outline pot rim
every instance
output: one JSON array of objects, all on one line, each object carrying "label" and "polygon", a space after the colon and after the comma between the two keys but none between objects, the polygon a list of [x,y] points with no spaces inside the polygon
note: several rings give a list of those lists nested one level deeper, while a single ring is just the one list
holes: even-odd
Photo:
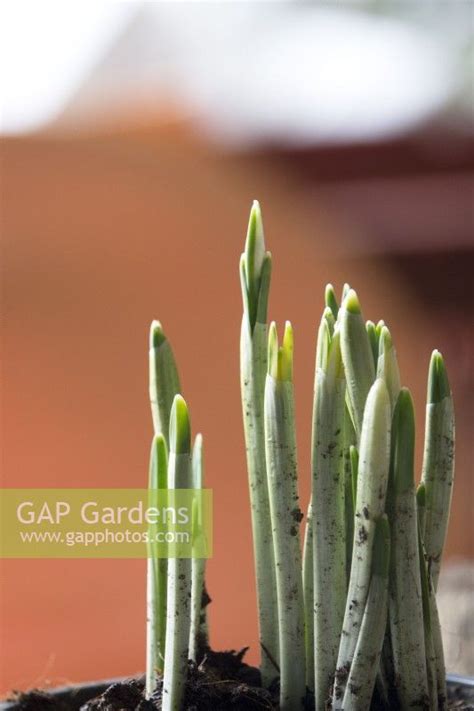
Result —
[{"label": "pot rim", "polygon": [[474,677],[464,675],[460,675],[453,673],[448,673],[446,676],[447,682],[454,685],[458,685],[473,689],[474,689]]},{"label": "pot rim", "polygon": [[[103,680],[82,682],[41,690],[56,697],[63,698],[70,696],[79,700],[81,704],[102,693],[111,685],[141,675],[128,675],[130,676],[117,677]],[[448,685],[461,687],[467,690],[474,690],[474,677],[452,673],[448,673],[446,677]],[[0,700],[0,711],[16,711],[19,703],[14,699],[10,700]]]}]

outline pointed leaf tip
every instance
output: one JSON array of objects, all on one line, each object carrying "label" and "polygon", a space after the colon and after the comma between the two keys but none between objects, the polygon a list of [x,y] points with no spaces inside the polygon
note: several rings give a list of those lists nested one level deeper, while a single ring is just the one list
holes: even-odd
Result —
[{"label": "pointed leaf tip", "polygon": [[361,313],[361,309],[359,300],[356,292],[352,289],[350,289],[347,294],[344,300],[343,306],[349,313],[357,315]]},{"label": "pointed leaf tip", "polygon": [[162,433],[154,435],[152,442],[150,458],[149,485],[149,489],[154,491],[160,489],[167,489],[167,470],[168,454],[166,441]]},{"label": "pointed leaf tip", "polygon": [[161,323],[157,320],[153,320],[151,324],[150,331],[150,349],[155,348],[159,348],[166,339]]},{"label": "pointed leaf tip", "polygon": [[292,326],[290,322],[286,320],[282,347],[280,348],[281,355],[279,355],[279,379],[287,381],[292,381],[293,377],[293,363],[294,339]]},{"label": "pointed leaf tip", "polygon": [[[387,408],[389,411],[390,407],[390,403],[388,390],[384,379],[377,377],[371,387],[368,394],[367,403],[370,399],[372,404],[377,404],[381,407]],[[366,407],[367,410],[367,404]]]},{"label": "pointed leaf tip", "polygon": [[285,327],[282,346],[279,347],[277,331],[275,322],[271,322],[268,339],[268,372],[275,380],[282,381],[292,381],[293,373],[293,351],[294,347],[293,340],[293,332],[291,323],[287,320]]},{"label": "pointed leaf tip", "polygon": [[416,493],[416,500],[418,508],[422,508],[426,506],[426,488],[424,483],[422,482],[421,481],[417,488]]},{"label": "pointed leaf tip", "polygon": [[329,283],[325,288],[325,304],[331,311],[335,319],[337,318],[339,309],[333,285]]},{"label": "pointed leaf tip", "polygon": [[265,247],[262,215],[258,201],[254,200],[250,214],[244,252],[241,259],[240,268],[244,307],[244,311],[247,315],[251,331],[253,331],[257,320],[262,323],[266,323],[266,314],[271,271],[271,256]]},{"label": "pointed leaf tip", "polygon": [[259,291],[258,300],[255,317],[257,322],[266,324],[267,320],[267,315],[269,291],[272,267],[272,258],[271,253],[267,251],[265,254],[261,269]]},{"label": "pointed leaf tip", "polygon": [[293,351],[293,331],[291,323],[288,319],[285,323],[285,327],[283,341],[283,347],[289,350]]},{"label": "pointed leaf tip", "polygon": [[316,356],[316,365],[318,369],[326,370],[327,368],[331,338],[331,319],[333,319],[332,312],[327,306],[323,313],[318,330]]},{"label": "pointed leaf tip", "polygon": [[415,438],[415,417],[413,400],[410,392],[408,388],[402,387],[398,396],[393,415],[392,436],[393,459],[394,475],[394,483],[396,491],[401,492],[405,491],[414,485],[414,460]]},{"label": "pointed leaf tip", "polygon": [[269,328],[268,339],[268,374],[277,380],[278,372],[278,338],[276,326],[276,322],[272,321]]},{"label": "pointed leaf tip", "polygon": [[162,454],[163,452],[167,455],[167,447],[165,438],[163,434],[164,433],[158,433],[154,435],[153,440],[153,446],[158,453]]},{"label": "pointed leaf tip", "polygon": [[340,333],[336,328],[329,340],[329,348],[327,356],[326,373],[332,378],[336,378],[340,379],[344,378],[344,371],[340,340]]},{"label": "pointed leaf tip", "polygon": [[438,350],[434,350],[431,357],[429,369],[428,384],[428,394],[427,399],[429,404],[435,404],[440,402],[445,398],[451,396],[451,391],[443,356]]},{"label": "pointed leaf tip", "polygon": [[189,454],[191,451],[191,429],[188,408],[184,399],[181,395],[177,394],[174,399],[171,411],[170,422],[170,449],[176,454]]},{"label": "pointed leaf tip", "polygon": [[247,276],[248,283],[255,282],[260,278],[260,274],[265,254],[265,249],[263,223],[261,210],[258,201],[254,200],[250,213],[245,248]]},{"label": "pointed leaf tip", "polygon": [[402,387],[399,393],[396,406],[401,419],[409,418],[414,424],[414,406],[412,397],[410,391],[407,387]]},{"label": "pointed leaf tip", "polygon": [[343,284],[341,300],[343,302],[346,297],[348,293],[351,289],[350,285],[347,282]]},{"label": "pointed leaf tip", "polygon": [[374,360],[375,366],[377,366],[377,363],[379,351],[378,336],[377,336],[375,324],[369,319],[366,323],[366,329],[370,344]]},{"label": "pointed leaf tip", "polygon": [[334,333],[336,325],[336,320],[334,316],[333,312],[329,306],[325,306],[323,313],[323,318],[326,322],[328,330],[330,337],[332,337]]},{"label": "pointed leaf tip", "polygon": [[388,328],[384,324],[381,328],[379,338],[379,354],[387,353],[391,349],[393,345],[391,334]]}]

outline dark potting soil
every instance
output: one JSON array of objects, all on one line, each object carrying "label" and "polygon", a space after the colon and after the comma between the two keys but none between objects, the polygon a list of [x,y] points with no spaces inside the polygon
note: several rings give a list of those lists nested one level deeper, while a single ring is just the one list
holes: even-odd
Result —
[{"label": "dark potting soil", "polygon": [[[214,652],[208,649],[200,665],[190,663],[183,707],[183,711],[278,711],[278,682],[270,690],[262,689],[259,670],[244,663],[243,659],[247,648],[237,652]],[[16,695],[14,699],[16,711],[70,711],[80,707],[80,711],[161,711],[162,686],[161,681],[153,697],[147,701],[144,694],[144,677],[139,677],[114,683],[101,694],[83,704],[74,703],[74,697],[60,696],[37,690]],[[474,706],[467,702],[464,690],[451,685],[449,696],[448,709],[474,710]],[[307,698],[307,710],[313,708],[310,698]],[[382,708],[373,703],[372,709]]]},{"label": "dark potting soil", "polygon": [[[183,711],[278,711],[278,688],[268,690],[261,688],[260,671],[242,662],[247,648],[238,652],[215,652],[208,650],[200,664],[196,665],[190,662],[183,706]],[[151,699],[145,699],[144,690],[144,680],[141,676],[112,684],[105,692],[81,706],[81,711],[154,711],[161,710],[162,684],[160,680],[157,690]],[[45,692],[33,691],[15,697],[17,711],[70,711],[70,707],[65,700],[56,698]]]}]

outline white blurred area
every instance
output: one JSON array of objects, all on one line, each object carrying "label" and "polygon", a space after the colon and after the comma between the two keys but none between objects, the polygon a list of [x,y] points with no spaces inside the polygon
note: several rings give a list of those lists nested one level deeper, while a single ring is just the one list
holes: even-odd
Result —
[{"label": "white blurred area", "polygon": [[74,93],[103,57],[137,9],[135,3],[108,2],[101,0],[94,2],[16,2],[11,0],[0,4],[0,128],[3,133],[13,134],[42,128],[55,118],[70,101]]},{"label": "white blurred area", "polygon": [[473,612],[474,590],[474,565],[467,561],[458,561],[445,565],[440,580],[437,597],[443,640],[446,665],[448,672],[470,675],[474,675],[474,621]]},{"label": "white blurred area", "polygon": [[50,2],[11,2],[1,4],[0,45],[1,133],[14,134],[51,127],[67,133],[108,127],[119,118],[132,121],[135,115],[159,116],[171,106],[215,139],[236,145],[277,141],[290,144],[355,142],[403,133],[440,116],[453,118],[464,131],[472,125],[472,6],[470,2],[357,3],[241,2]]}]

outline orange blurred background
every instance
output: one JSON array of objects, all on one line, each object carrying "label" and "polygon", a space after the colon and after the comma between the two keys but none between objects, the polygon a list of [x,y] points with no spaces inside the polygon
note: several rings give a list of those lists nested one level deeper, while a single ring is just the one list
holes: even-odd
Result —
[{"label": "orange blurred background", "polygon": [[[305,510],[309,491],[309,451],[315,340],[326,282],[331,281],[339,291],[346,280],[358,290],[367,319],[385,318],[395,339],[404,383],[412,389],[417,408],[419,468],[422,445],[426,375],[431,350],[437,346],[446,356],[457,408],[457,475],[446,560],[474,560],[470,442],[472,434],[472,332],[466,318],[472,299],[472,177],[474,146],[472,136],[430,121],[402,136],[344,145],[255,145],[226,147],[203,136],[172,102],[158,112],[139,102],[124,115],[118,111],[106,126],[91,125],[77,133],[58,121],[42,131],[2,139],[3,359],[2,485],[6,487],[145,487],[152,429],[147,396],[148,327],[153,318],[160,319],[175,351],[194,430],[204,434],[206,478],[214,493],[214,556],[208,565],[211,643],[216,649],[250,646],[248,660],[258,662],[255,597],[249,507],[240,404],[238,351],[241,309],[238,267],[251,200],[258,197],[262,205],[267,245],[275,257],[269,316],[280,324],[291,318],[295,331],[295,374],[301,501]],[[142,672],[145,656],[145,562],[124,560],[3,560],[1,564],[1,691]]]}]

